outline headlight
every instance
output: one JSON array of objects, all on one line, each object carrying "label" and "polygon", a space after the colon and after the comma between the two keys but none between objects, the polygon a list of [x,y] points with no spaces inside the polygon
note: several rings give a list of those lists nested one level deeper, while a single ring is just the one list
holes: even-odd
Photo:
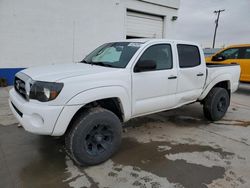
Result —
[{"label": "headlight", "polygon": [[34,81],[34,82],[31,87],[29,97],[30,99],[34,99],[39,101],[41,102],[45,102],[53,100],[58,96],[63,87],[63,83],[46,82],[38,81]]}]

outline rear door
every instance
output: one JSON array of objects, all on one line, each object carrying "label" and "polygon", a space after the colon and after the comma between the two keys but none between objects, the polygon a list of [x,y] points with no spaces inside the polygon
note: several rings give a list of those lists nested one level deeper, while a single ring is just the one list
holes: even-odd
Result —
[{"label": "rear door", "polygon": [[179,62],[178,73],[178,79],[177,94],[176,98],[177,102],[177,105],[182,105],[186,103],[189,103],[196,100],[200,95],[202,92],[206,77],[206,66],[205,62],[200,58],[204,58],[203,56],[201,57],[200,51],[198,47],[199,46],[184,44],[177,44],[178,58]]}]

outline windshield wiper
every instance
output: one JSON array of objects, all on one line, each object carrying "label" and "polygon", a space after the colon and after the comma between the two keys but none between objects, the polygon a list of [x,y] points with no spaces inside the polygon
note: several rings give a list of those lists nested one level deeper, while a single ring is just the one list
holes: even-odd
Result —
[{"label": "windshield wiper", "polygon": [[80,63],[93,64],[91,62],[87,62],[84,58],[81,62],[80,60]]},{"label": "windshield wiper", "polygon": [[108,64],[106,64],[102,62],[90,62],[90,64],[94,65],[98,65],[106,67],[115,67],[115,66]]},{"label": "windshield wiper", "polygon": [[80,63],[84,63],[94,65],[102,66],[107,67],[111,67],[116,68],[118,67],[108,64],[107,64],[103,62],[89,62],[84,59],[81,61],[80,62]]}]

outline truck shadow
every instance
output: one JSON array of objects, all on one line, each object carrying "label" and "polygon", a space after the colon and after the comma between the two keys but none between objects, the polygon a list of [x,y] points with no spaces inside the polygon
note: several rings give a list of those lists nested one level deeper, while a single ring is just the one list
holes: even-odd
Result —
[{"label": "truck shadow", "polygon": [[[68,178],[69,174],[65,173],[66,164],[65,163],[66,154],[64,148],[64,140],[61,138],[52,137],[48,136],[41,136],[32,134],[27,132],[22,128],[18,128],[16,123],[12,125],[4,126],[0,126],[0,141],[1,149],[5,156],[2,161],[0,157],[0,167],[2,162],[9,169],[11,176],[7,178],[12,182],[6,182],[6,184],[2,186],[1,181],[0,182],[0,187],[5,187],[9,184],[13,185],[13,187],[68,187],[68,184],[65,182],[63,180]],[[3,172],[7,177],[7,172]],[[0,168],[0,173],[1,175],[1,170],[5,170]]]},{"label": "truck shadow", "polygon": [[190,126],[197,127],[203,125],[207,125],[211,123],[211,122],[205,119],[203,115],[202,106],[198,104],[193,104],[191,105],[183,106],[183,107],[176,109],[168,111],[166,111],[154,114],[141,117],[135,118],[125,123],[125,127],[136,127],[143,126],[149,123],[151,124],[154,123],[161,123],[162,125],[170,123],[180,127],[183,126]]}]

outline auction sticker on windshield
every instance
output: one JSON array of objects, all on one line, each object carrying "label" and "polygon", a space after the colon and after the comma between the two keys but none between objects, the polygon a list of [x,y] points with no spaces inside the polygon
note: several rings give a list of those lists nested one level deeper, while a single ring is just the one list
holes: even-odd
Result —
[{"label": "auction sticker on windshield", "polygon": [[135,47],[140,47],[141,45],[141,43],[131,42],[133,43],[129,43],[128,46]]}]

